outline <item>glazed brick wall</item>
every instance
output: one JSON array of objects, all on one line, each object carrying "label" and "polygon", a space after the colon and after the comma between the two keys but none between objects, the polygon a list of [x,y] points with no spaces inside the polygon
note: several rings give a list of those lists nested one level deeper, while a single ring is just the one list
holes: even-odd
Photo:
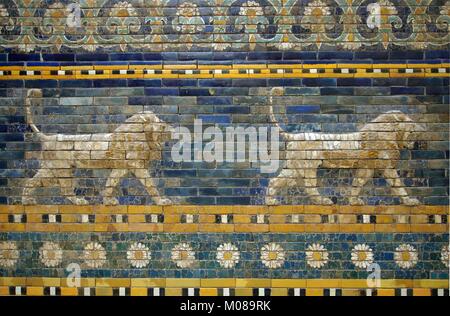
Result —
[{"label": "glazed brick wall", "polygon": [[[271,0],[86,0],[80,1],[81,26],[67,26],[69,0],[0,0],[0,295],[414,295],[448,295],[449,95],[449,2],[444,0],[281,1]],[[308,135],[311,141],[300,144],[299,155],[309,155],[289,182],[282,170],[295,163],[289,141],[280,136],[280,169],[271,173],[263,173],[259,162],[174,162],[170,152],[176,140],[162,141],[162,148],[137,150],[140,155],[155,155],[139,171],[147,170],[157,189],[151,194],[132,172],[112,176],[119,183],[113,195],[118,205],[109,205],[105,191],[112,168],[103,167],[66,168],[71,157],[82,150],[68,149],[57,159],[35,132],[29,118],[45,135],[73,135],[113,133],[119,128],[130,128],[130,117],[147,110],[173,127],[185,126],[193,131],[194,119],[202,119],[205,127],[272,127],[276,125],[269,112],[272,100],[275,118],[286,132]],[[392,118],[392,110],[424,130],[413,130],[412,147],[392,151],[390,139],[394,132],[397,142],[404,140],[390,122],[382,121],[367,130],[372,121],[385,115]],[[357,195],[352,195],[355,179],[372,158],[378,166]],[[367,268],[374,262],[380,269],[381,285],[374,289],[367,284]],[[81,286],[68,285],[68,266],[75,263],[80,268]],[[380,24],[371,28],[371,6],[380,5]],[[342,143],[365,129],[364,140],[375,136],[374,141]],[[394,178],[383,173],[387,168],[399,173],[394,191],[388,182]],[[271,193],[275,178],[288,184]],[[308,165],[326,155],[328,165]],[[354,159],[363,164],[361,168],[347,168]],[[157,194],[170,200],[169,206],[156,200]],[[31,115],[27,115],[26,105],[31,92]],[[54,172],[38,176],[50,166]],[[331,138],[338,134],[346,134],[340,139]],[[87,149],[89,156],[99,150]],[[333,167],[331,161],[346,167]]]},{"label": "glazed brick wall", "polygon": [[[428,129],[415,144],[415,149],[402,151],[398,168],[400,176],[410,188],[412,196],[416,196],[425,204],[447,205],[448,161],[448,96],[446,90],[449,78],[304,78],[300,79],[171,79],[64,80],[14,81],[15,88],[7,87],[10,82],[2,82],[2,140],[4,149],[1,154],[4,180],[0,191],[3,203],[19,204],[24,181],[35,172],[38,165],[37,159],[25,159],[25,152],[40,151],[39,142],[27,140],[23,101],[26,88],[43,88],[44,98],[43,107],[36,109],[35,121],[44,133],[63,133],[70,134],[111,132],[128,117],[143,110],[152,110],[165,121],[174,125],[191,126],[195,118],[202,118],[205,123],[216,123],[224,129],[228,126],[270,126],[267,103],[269,87],[284,86],[287,93],[274,102],[281,105],[280,121],[287,112],[287,129],[291,131],[337,133],[357,132],[362,126],[382,113],[393,110],[403,111],[417,122],[426,123]],[[155,164],[154,176],[160,179],[159,183],[162,194],[176,198],[182,204],[263,204],[266,186],[272,174],[262,174],[257,165],[248,162],[215,164],[205,163],[174,163],[171,159],[171,149],[174,142],[168,142],[165,147],[162,161]],[[318,173],[323,194],[331,197],[339,204],[347,204],[344,189],[350,187],[354,169],[321,169]],[[366,185],[362,195],[368,204],[399,204],[398,197],[391,194],[390,188],[380,174]],[[78,191],[101,204],[99,195],[107,176],[105,171],[79,170],[79,177],[84,179]],[[151,199],[137,180],[131,178],[122,182],[121,204],[150,204]],[[56,188],[51,188],[38,197],[38,204],[64,204],[68,201],[59,196]],[[294,204],[308,204],[308,198],[299,189],[291,193]],[[281,143],[281,159],[285,144]]]}]

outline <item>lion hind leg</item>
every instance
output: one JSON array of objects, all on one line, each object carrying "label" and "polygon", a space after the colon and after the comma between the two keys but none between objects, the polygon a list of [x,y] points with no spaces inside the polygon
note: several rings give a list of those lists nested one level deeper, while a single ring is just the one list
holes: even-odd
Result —
[{"label": "lion hind leg", "polygon": [[352,182],[352,187],[350,195],[349,201],[351,205],[362,205],[364,204],[364,200],[362,200],[359,196],[360,192],[363,187],[367,182],[369,179],[373,178],[374,173],[374,169],[357,169],[356,172],[355,176]]},{"label": "lion hind leg", "polygon": [[332,200],[330,198],[326,197],[322,197],[318,189],[317,169],[308,169],[304,170],[305,175],[304,184],[304,189],[306,193],[310,199],[314,204],[330,205],[334,204]]},{"label": "lion hind leg", "polygon": [[135,175],[146,189],[149,195],[150,195],[157,205],[167,205],[172,204],[171,200],[165,197],[161,197],[155,183],[148,170],[146,169],[137,169],[133,170],[134,175]]},{"label": "lion hind leg", "polygon": [[26,180],[22,193],[22,204],[27,205],[33,205],[37,204],[35,197],[35,193],[38,187],[39,188],[51,186],[51,184],[56,184],[55,180],[55,176],[52,170],[44,168],[37,171],[37,173],[31,178]]},{"label": "lion hind leg", "polygon": [[103,203],[107,205],[117,205],[119,204],[119,200],[115,197],[113,196],[114,192],[114,190],[119,184],[121,179],[128,174],[129,170],[125,169],[115,169],[113,170],[112,170],[108,178],[106,183],[105,188],[102,192],[103,199]]},{"label": "lion hind leg", "polygon": [[267,188],[267,192],[266,196],[265,201],[267,205],[274,205],[279,204],[279,202],[276,197],[275,197],[281,188],[287,188],[295,186],[297,182],[297,178],[301,175],[296,173],[293,169],[283,169],[280,174],[276,177],[270,180]]},{"label": "lion hind leg", "polygon": [[393,169],[384,169],[383,174],[387,182],[390,184],[392,192],[396,195],[400,197],[403,203],[407,205],[416,205],[420,204],[420,201],[414,198],[409,197],[407,192],[402,181],[399,176],[397,171]]}]

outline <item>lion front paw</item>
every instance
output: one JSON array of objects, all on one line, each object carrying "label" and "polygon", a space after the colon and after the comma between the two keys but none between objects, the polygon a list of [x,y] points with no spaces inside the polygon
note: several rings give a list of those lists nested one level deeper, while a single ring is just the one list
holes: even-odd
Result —
[{"label": "lion front paw", "polygon": [[89,203],[86,199],[77,197],[68,197],[68,200],[70,200],[72,204],[77,205],[88,205]]},{"label": "lion front paw", "polygon": [[270,197],[266,197],[265,200],[266,205],[279,205],[280,203],[276,198]]},{"label": "lion front paw", "polygon": [[402,198],[403,203],[406,205],[413,206],[421,204],[419,203],[421,202],[417,199],[408,197],[403,197],[405,198]]},{"label": "lion front paw", "polygon": [[103,204],[108,205],[119,205],[119,200],[117,198],[111,197],[104,197],[103,200]]},{"label": "lion front paw", "polygon": [[350,206],[351,205],[363,205],[365,204],[363,200],[359,198],[355,197],[353,197],[349,199]]},{"label": "lion front paw", "polygon": [[171,205],[172,203],[172,201],[170,199],[166,198],[156,198],[155,201],[156,204],[159,205]]},{"label": "lion front paw", "polygon": [[37,203],[36,199],[31,197],[23,197],[22,200],[22,204],[25,205],[36,205]]}]

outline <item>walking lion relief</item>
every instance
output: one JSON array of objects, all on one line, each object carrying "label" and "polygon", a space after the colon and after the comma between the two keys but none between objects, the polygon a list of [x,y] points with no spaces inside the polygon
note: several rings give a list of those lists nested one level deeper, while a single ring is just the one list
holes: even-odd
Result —
[{"label": "walking lion relief", "polygon": [[270,117],[273,123],[281,129],[280,135],[286,141],[286,164],[277,177],[271,179],[268,186],[265,203],[271,205],[279,203],[277,196],[282,188],[302,187],[307,195],[314,204],[334,204],[330,198],[321,196],[318,189],[317,168],[340,169],[355,169],[355,173],[348,198],[351,205],[361,205],[365,203],[359,195],[364,185],[374,177],[375,170],[380,170],[387,183],[391,186],[392,195],[399,196],[405,205],[416,205],[420,202],[415,198],[409,197],[404,184],[396,169],[401,149],[412,149],[414,145],[414,136],[426,130],[423,126],[413,122],[411,118],[399,111],[390,111],[380,115],[362,127],[358,132],[333,134],[312,132],[292,133],[283,131],[274,115],[273,102],[274,97],[284,95],[284,88],[276,87],[271,90],[269,99]]},{"label": "walking lion relief", "polygon": [[25,101],[27,120],[37,141],[41,143],[41,151],[27,153],[27,159],[34,158],[40,160],[40,168],[34,176],[25,182],[22,197],[23,204],[36,204],[35,195],[38,188],[59,188],[61,196],[65,197],[74,204],[81,205],[90,203],[85,197],[76,195],[77,180],[74,176],[75,169],[106,169],[110,170],[102,195],[104,204],[115,205],[119,203],[118,199],[114,196],[114,189],[119,185],[121,178],[131,173],[140,181],[156,204],[170,204],[170,200],[160,195],[148,169],[149,161],[161,159],[162,144],[169,139],[171,127],[151,112],[146,111],[133,115],[111,133],[82,134],[76,135],[60,134],[48,135],[40,131],[33,122],[32,109],[42,101],[42,91],[38,89],[32,89],[27,92],[27,97]]}]

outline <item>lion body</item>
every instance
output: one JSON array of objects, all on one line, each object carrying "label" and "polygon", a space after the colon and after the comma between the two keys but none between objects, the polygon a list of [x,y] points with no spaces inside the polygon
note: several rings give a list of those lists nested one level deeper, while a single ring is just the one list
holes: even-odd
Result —
[{"label": "lion body", "polygon": [[[22,199],[25,204],[35,204],[34,193],[38,188],[55,186],[59,187],[62,195],[66,197],[75,204],[87,204],[85,197],[75,195],[75,189],[78,183],[74,177],[74,169],[106,169],[110,170],[106,185],[102,193],[105,204],[118,204],[117,198],[113,197],[113,191],[123,177],[130,173],[135,175],[145,187],[147,191],[158,204],[167,204],[171,201],[160,196],[147,168],[150,161],[161,159],[162,143],[165,139],[169,126],[151,112],[143,112],[133,115],[111,133],[106,133],[71,135],[65,134],[48,135],[39,131],[30,117],[28,108],[28,121],[41,145],[41,151],[27,152],[26,159],[38,159],[40,163],[40,168],[34,176],[26,181]],[[37,95],[36,91],[29,91]]]},{"label": "lion body", "polygon": [[[414,142],[409,140],[411,133],[425,130],[400,111],[392,111],[380,115],[370,122],[364,125],[358,132],[348,133],[292,133],[284,132],[280,133],[286,141],[285,154],[286,164],[277,177],[270,179],[266,196],[266,204],[279,204],[277,197],[280,190],[298,186],[303,187],[309,198],[316,204],[334,204],[330,198],[321,196],[318,190],[317,168],[340,169],[356,169],[355,177],[352,182],[352,187],[349,199],[351,204],[360,205],[364,203],[359,194],[362,188],[369,179],[373,178],[375,170],[381,170],[384,177],[391,187],[394,194],[400,196],[404,204],[419,204],[418,199],[409,198],[403,183],[398,174],[396,169],[400,155],[400,150],[404,148],[412,148]],[[281,129],[273,114],[271,94],[270,114],[273,122]],[[282,88],[274,88],[279,97],[283,94]]]}]

